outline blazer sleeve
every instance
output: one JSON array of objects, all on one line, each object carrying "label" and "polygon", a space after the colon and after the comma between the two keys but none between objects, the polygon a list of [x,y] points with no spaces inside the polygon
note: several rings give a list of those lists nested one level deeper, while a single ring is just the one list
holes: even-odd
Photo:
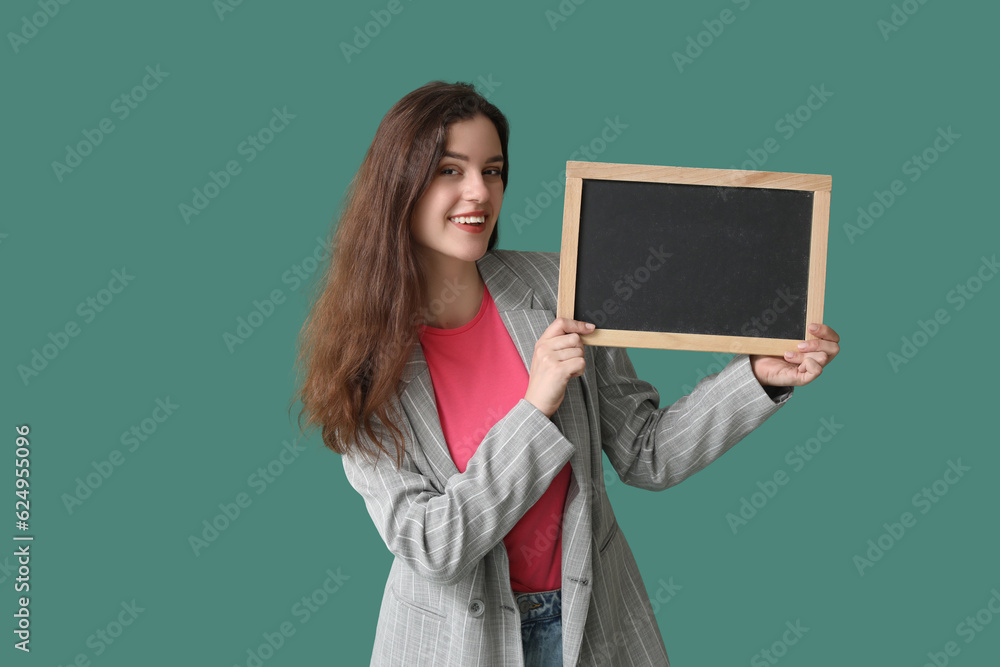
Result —
[{"label": "blazer sleeve", "polygon": [[669,406],[659,409],[659,394],[653,386],[637,378],[634,368],[624,348],[598,347],[596,355],[596,366],[602,447],[622,481],[629,485],[651,490],[663,490],[680,482],[715,460],[757,427],[784,405],[792,393],[792,388],[773,388],[772,392],[765,391],[753,374],[748,355],[736,355],[721,372],[704,377],[690,393]]},{"label": "blazer sleeve", "polygon": [[490,429],[467,465],[465,472],[450,476],[441,492],[431,478],[419,471],[416,461],[423,458],[411,451],[416,446],[411,429],[402,424],[406,449],[401,468],[383,454],[375,464],[353,453],[342,457],[347,479],[362,496],[377,529],[389,550],[424,578],[440,584],[455,584],[483,557],[499,543],[543,493],[570,459],[575,447],[546,415],[525,399],[521,400]]}]

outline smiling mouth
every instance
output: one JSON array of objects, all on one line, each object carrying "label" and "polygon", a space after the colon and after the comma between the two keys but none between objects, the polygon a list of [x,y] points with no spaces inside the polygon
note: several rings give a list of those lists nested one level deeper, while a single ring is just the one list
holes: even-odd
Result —
[{"label": "smiling mouth", "polygon": [[486,216],[482,215],[475,215],[473,216],[458,216],[448,217],[449,220],[457,223],[475,226],[485,224]]}]

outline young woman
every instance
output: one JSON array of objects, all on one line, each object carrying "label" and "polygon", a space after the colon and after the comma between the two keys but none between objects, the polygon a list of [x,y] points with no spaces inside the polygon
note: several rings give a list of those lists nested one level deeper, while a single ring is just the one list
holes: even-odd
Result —
[{"label": "young woman", "polygon": [[737,355],[721,372],[703,379],[689,395],[661,409],[656,388],[638,379],[624,348],[584,346],[580,337],[594,326],[555,316],[559,253],[497,250],[498,218],[508,177],[508,123],[501,112],[467,85],[432,82],[404,96],[384,117],[349,190],[337,228],[332,262],[302,333],[300,359],[305,374],[298,394],[310,426],[321,426],[325,444],[341,455],[348,481],[362,496],[378,531],[395,558],[384,589],[371,664],[381,666],[668,665],[667,654],[633,555],[617,524],[604,487],[602,450],[625,483],[657,491],[672,486],[709,464],[778,410],[796,387],[811,382],[839,352],[837,333],[820,323],[813,331],[819,337],[780,358]]}]

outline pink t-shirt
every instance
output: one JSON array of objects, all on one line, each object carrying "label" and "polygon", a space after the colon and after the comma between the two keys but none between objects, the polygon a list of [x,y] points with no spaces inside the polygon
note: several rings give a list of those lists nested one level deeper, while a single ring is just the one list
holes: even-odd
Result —
[{"label": "pink t-shirt", "polygon": [[[529,374],[496,308],[486,287],[479,312],[470,322],[458,328],[446,329],[425,326],[421,327],[420,340],[431,376],[443,434],[457,468],[462,473],[487,432],[523,398],[527,390]],[[568,463],[554,479],[546,491],[503,539],[509,555],[512,590],[519,592],[547,591],[561,588],[561,556],[562,518],[571,472]]]}]

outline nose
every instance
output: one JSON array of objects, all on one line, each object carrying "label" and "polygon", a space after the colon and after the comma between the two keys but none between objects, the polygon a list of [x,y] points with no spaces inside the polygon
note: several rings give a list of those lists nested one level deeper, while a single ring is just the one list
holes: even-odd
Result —
[{"label": "nose", "polygon": [[464,198],[468,200],[482,203],[489,199],[489,191],[482,174],[472,170],[467,176],[465,183],[464,194]]}]

